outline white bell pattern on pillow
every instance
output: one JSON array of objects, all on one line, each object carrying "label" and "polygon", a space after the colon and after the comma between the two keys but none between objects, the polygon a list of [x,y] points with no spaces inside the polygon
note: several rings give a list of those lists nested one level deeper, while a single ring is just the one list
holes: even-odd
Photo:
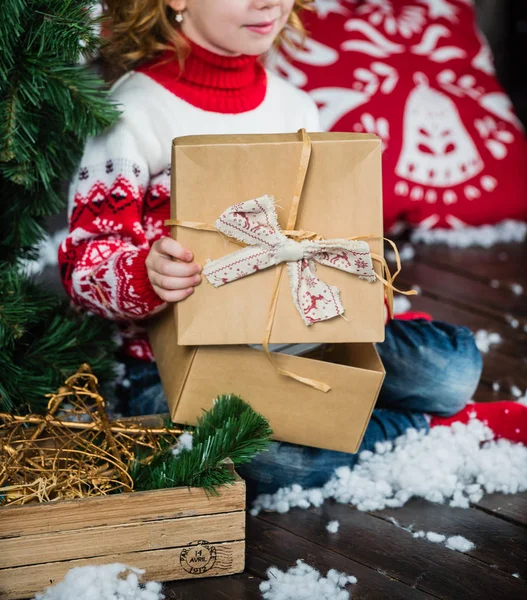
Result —
[{"label": "white bell pattern on pillow", "polygon": [[426,76],[421,73],[415,73],[414,78],[416,86],[409,94],[404,111],[402,148],[395,171],[397,175],[417,184],[443,188],[460,184],[476,176],[483,168],[484,164],[470,135],[464,126],[454,102],[442,92],[430,88]]}]

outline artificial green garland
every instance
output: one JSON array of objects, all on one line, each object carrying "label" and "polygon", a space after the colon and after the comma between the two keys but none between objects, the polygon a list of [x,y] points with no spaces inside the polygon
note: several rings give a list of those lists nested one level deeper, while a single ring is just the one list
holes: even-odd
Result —
[{"label": "artificial green garland", "polygon": [[174,455],[174,445],[168,445],[153,457],[145,458],[138,457],[132,464],[129,471],[134,483],[134,490],[139,491],[181,486],[202,487],[209,493],[217,493],[216,487],[235,482],[236,475],[225,462],[228,458],[237,466],[247,463],[259,452],[266,449],[273,433],[267,420],[249,405],[236,395],[229,394],[220,396],[215,400],[213,408],[198,419],[197,425],[193,431],[193,443],[191,449],[184,449]]}]

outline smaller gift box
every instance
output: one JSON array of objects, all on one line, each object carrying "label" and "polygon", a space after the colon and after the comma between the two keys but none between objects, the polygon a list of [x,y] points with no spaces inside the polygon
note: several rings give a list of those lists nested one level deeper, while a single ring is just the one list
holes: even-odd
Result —
[{"label": "smaller gift box", "polygon": [[[301,134],[192,136],[175,139],[173,143],[171,212],[172,236],[193,251],[196,261],[204,266],[204,280],[189,298],[173,307],[177,321],[177,343],[183,345],[260,344],[264,338],[274,297],[276,302],[269,339],[269,343],[360,342],[378,342],[384,340],[384,285],[378,278],[382,256],[381,140],[374,135],[345,133],[309,133],[311,153],[305,160],[305,139]],[[298,212],[291,231],[291,211],[298,202]],[[277,272],[283,264],[288,266],[277,285]],[[306,181],[298,175],[303,168]]]}]

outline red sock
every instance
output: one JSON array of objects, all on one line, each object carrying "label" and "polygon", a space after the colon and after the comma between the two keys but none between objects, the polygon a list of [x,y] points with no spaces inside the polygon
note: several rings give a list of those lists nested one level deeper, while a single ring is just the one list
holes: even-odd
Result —
[{"label": "red sock", "polygon": [[423,319],[429,321],[433,320],[432,316],[427,313],[423,312],[408,311],[394,315],[394,319],[401,320],[410,320]]},{"label": "red sock", "polygon": [[515,401],[496,401],[498,402],[479,403],[469,404],[459,412],[451,417],[441,417],[433,416],[430,425],[431,427],[440,426],[448,426],[455,422],[467,423],[472,418],[476,418],[486,424],[494,433],[496,438],[503,438],[515,442],[519,442],[527,445],[527,406]]}]

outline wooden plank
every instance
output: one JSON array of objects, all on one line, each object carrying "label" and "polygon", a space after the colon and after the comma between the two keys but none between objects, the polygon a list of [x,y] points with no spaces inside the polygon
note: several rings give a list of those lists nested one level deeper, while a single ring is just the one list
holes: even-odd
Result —
[{"label": "wooden plank", "polygon": [[[318,543],[352,559],[379,570],[383,570],[387,575],[418,589],[441,598],[456,600],[478,600],[488,597],[489,590],[499,590],[499,596],[511,600],[523,600],[527,591],[526,582],[492,569],[472,557],[421,539],[415,539],[406,532],[383,520],[355,510],[349,506],[326,502],[322,507],[308,510],[296,510],[286,514],[265,514],[258,517],[279,526],[296,535]],[[331,535],[325,529],[328,522],[335,519],[341,523],[337,534]]]},{"label": "wooden plank", "polygon": [[[432,531],[449,536],[458,535],[465,537],[474,543],[476,547],[469,554],[492,567],[499,569],[510,574],[519,573],[523,579],[527,579],[527,529],[504,521],[475,508],[464,509],[429,503],[424,500],[416,499],[397,509],[388,509],[374,513],[374,516],[387,520],[391,518],[396,520],[400,526],[414,530]],[[408,537],[412,534],[407,532]]]},{"label": "wooden plank", "polygon": [[414,245],[415,251],[415,260],[435,265],[444,270],[459,273],[469,278],[490,282],[493,278],[503,282],[511,282],[527,283],[527,275],[524,266],[527,262],[527,244],[523,243],[500,244],[490,248],[467,248],[463,249],[451,248],[445,245],[439,245],[427,246],[423,244]]},{"label": "wooden plank", "polygon": [[0,507],[0,539],[42,533],[82,529],[91,527],[128,524],[159,520],[237,511],[245,509],[245,482],[238,478],[237,483],[219,488],[219,496],[208,496],[202,488],[178,488],[119,494],[75,500],[16,506]]},{"label": "wooden plank", "polygon": [[370,567],[342,555],[331,543],[332,537],[324,528],[316,539],[310,540],[295,535],[274,524],[259,518],[249,517],[248,522],[247,559],[247,571],[263,579],[267,579],[266,570],[273,565],[284,571],[293,566],[299,558],[318,570],[325,576],[330,568],[358,577],[358,584],[347,587],[352,593],[353,600],[421,600],[433,597],[396,580],[376,566]]},{"label": "wooden plank", "polygon": [[0,569],[19,566],[109,555],[123,552],[182,547],[196,540],[206,540],[212,542],[238,541],[245,539],[245,511],[232,512],[184,518],[154,521],[129,525],[107,526],[45,534],[38,534],[2,540],[0,558]]},{"label": "wooden plank", "polygon": [[213,580],[203,579],[187,580],[167,583],[163,588],[166,600],[261,600],[262,596],[259,590],[261,579],[252,575],[243,572],[242,574],[216,578]]},{"label": "wooden plank", "polygon": [[447,300],[452,303],[471,310],[477,310],[493,318],[504,321],[504,315],[508,313],[516,315],[520,320],[527,317],[527,303],[524,295],[515,295],[510,288],[503,286],[496,288],[491,287],[490,283],[467,278],[466,276],[444,270],[435,266],[421,262],[407,264],[400,276],[400,281],[410,287],[416,284],[429,294]]},{"label": "wooden plank", "polygon": [[168,581],[198,577],[213,577],[242,572],[244,568],[244,561],[245,543],[241,541],[214,544],[214,557],[208,552],[207,563],[203,565],[201,574],[192,573],[187,560],[188,554],[182,553],[182,548],[127,553],[108,556],[5,569],[0,572],[0,599],[5,600],[16,600],[29,597],[42,590],[51,584],[59,582],[71,568],[90,565],[106,564],[116,562],[122,563],[146,570],[145,580]]},{"label": "wooden plank", "polygon": [[504,519],[527,526],[527,493],[513,495],[497,494],[486,496],[476,505],[480,508]]},{"label": "wooden plank", "polygon": [[503,392],[500,390],[495,391],[491,386],[492,385],[489,381],[482,380],[479,385],[474,395],[474,401],[479,402],[485,402],[496,401],[505,399],[507,395],[507,391]]}]

